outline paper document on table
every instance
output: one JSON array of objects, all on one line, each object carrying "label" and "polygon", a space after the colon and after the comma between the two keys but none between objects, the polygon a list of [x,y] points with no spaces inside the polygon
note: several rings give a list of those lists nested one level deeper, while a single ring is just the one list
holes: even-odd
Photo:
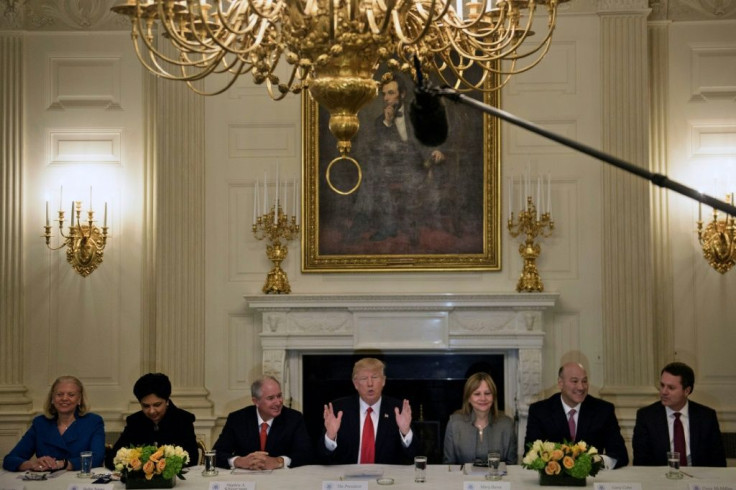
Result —
[{"label": "paper document on table", "polygon": [[250,474],[268,474],[272,473],[273,470],[253,470],[241,468],[234,468],[231,470],[231,474],[237,475]]},{"label": "paper document on table", "polygon": [[373,465],[357,465],[354,467],[347,469],[343,475],[343,480],[365,480],[376,479],[382,477],[384,473],[384,468]]},{"label": "paper document on table", "polygon": [[[463,471],[465,475],[484,475],[488,473],[488,466],[476,466],[472,463],[465,463],[463,467]],[[506,475],[507,471],[506,462],[501,462],[499,466],[499,471],[500,475]]]}]

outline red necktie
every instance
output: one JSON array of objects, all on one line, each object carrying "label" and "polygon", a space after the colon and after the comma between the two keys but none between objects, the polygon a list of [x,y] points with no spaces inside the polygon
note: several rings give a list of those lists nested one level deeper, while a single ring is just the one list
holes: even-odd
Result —
[{"label": "red necktie", "polygon": [[361,442],[361,449],[360,464],[373,464],[375,461],[375,438],[374,427],[371,415],[372,411],[373,411],[371,407],[367,407]]},{"label": "red necktie", "polygon": [[576,425],[574,417],[576,410],[572,408],[569,412],[568,424],[570,435],[570,441],[573,442],[575,441],[576,433]]},{"label": "red necktie", "polygon": [[680,458],[680,466],[687,466],[687,452],[683,425],[680,419],[681,413],[676,411],[674,414],[675,418],[673,428],[674,451],[679,452]]},{"label": "red necktie", "polygon": [[261,424],[260,437],[260,450],[263,451],[265,450],[267,437],[268,424],[265,422]]}]

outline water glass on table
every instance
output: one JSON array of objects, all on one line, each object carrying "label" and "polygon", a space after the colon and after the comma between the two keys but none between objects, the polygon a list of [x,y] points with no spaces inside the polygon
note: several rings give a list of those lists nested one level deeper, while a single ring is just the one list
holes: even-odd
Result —
[{"label": "water glass on table", "polygon": [[682,479],[683,475],[680,469],[680,452],[668,452],[667,455],[668,467],[668,471],[666,475],[668,479]]},{"label": "water glass on table", "polygon": [[490,451],[488,454],[488,472],[485,479],[492,480],[501,480],[502,476],[500,472],[500,460],[501,462],[500,452],[496,451]]},{"label": "water glass on table", "polygon": [[78,476],[83,478],[87,478],[91,477],[92,473],[91,471],[92,467],[93,451],[84,451],[80,453],[80,470]]},{"label": "water glass on table", "polygon": [[219,473],[216,467],[216,450],[209,450],[204,453],[204,469],[202,472],[202,476],[215,476]]},{"label": "water glass on table", "polygon": [[427,456],[417,456],[414,458],[415,476],[415,482],[420,483],[424,483],[426,480]]}]

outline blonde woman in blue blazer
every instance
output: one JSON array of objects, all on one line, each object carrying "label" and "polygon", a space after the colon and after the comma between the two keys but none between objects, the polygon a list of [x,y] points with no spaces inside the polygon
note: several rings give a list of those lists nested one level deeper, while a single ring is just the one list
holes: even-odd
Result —
[{"label": "blonde woman in blue blazer", "polygon": [[470,376],[465,383],[462,408],[450,416],[446,429],[444,443],[444,462],[448,464],[463,464],[480,460],[485,462],[489,451],[498,451],[501,455],[501,460],[509,464],[517,464],[517,439],[513,420],[509,417],[499,413],[497,405],[497,388],[490,375],[480,371]]},{"label": "blonde woman in blue blazer", "polygon": [[102,466],[105,448],[104,422],[100,416],[88,411],[88,404],[83,386],[80,380],[72,376],[63,376],[56,379],[49,391],[44,407],[44,413],[34,418],[31,426],[18,443],[3,460],[3,468],[8,471],[53,471],[62,469],[75,470],[80,469],[80,451],[93,451],[93,467]]}]

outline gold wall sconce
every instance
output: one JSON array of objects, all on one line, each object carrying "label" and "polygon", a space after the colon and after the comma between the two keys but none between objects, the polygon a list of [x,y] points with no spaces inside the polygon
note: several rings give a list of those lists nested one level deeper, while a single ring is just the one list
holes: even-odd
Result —
[{"label": "gold wall sconce", "polygon": [[59,245],[55,247],[51,245],[51,227],[49,217],[49,202],[46,200],[46,215],[45,232],[42,236],[45,240],[47,247],[52,250],[58,250],[66,248],[67,261],[71,264],[72,268],[85,278],[91,273],[103,262],[103,252],[106,246],[108,236],[107,215],[107,202],[105,202],[103,226],[100,228],[95,226],[94,213],[92,209],[92,190],[90,187],[90,207],[87,212],[87,220],[82,222],[82,201],[72,201],[71,220],[68,231],[64,233],[65,212],[61,209],[62,199],[60,195],[60,207],[58,211]]},{"label": "gold wall sconce", "polygon": [[[736,263],[736,219],[732,216],[726,215],[724,219],[720,220],[718,211],[714,208],[712,212],[712,219],[704,228],[704,223],[702,220],[702,203],[699,203],[699,215],[697,223],[698,238],[702,248],[705,259],[719,273],[724,274],[730,270]],[[734,194],[731,193],[726,196],[726,203],[734,205]]]},{"label": "gold wall sconce", "polygon": [[[518,280],[516,288],[516,292],[543,292],[544,286],[536,265],[536,259],[541,253],[541,246],[536,239],[549,237],[554,229],[554,222],[551,218],[551,177],[547,175],[546,186],[541,183],[544,179],[538,175],[536,182],[536,206],[532,195],[534,184],[528,173],[520,179],[520,186],[522,190],[518,218],[515,219],[513,209],[513,193],[514,179],[509,177],[509,217],[507,226],[510,234],[513,238],[523,236],[519,245],[519,252],[524,262],[522,272]],[[523,201],[526,195],[526,202]]]}]

